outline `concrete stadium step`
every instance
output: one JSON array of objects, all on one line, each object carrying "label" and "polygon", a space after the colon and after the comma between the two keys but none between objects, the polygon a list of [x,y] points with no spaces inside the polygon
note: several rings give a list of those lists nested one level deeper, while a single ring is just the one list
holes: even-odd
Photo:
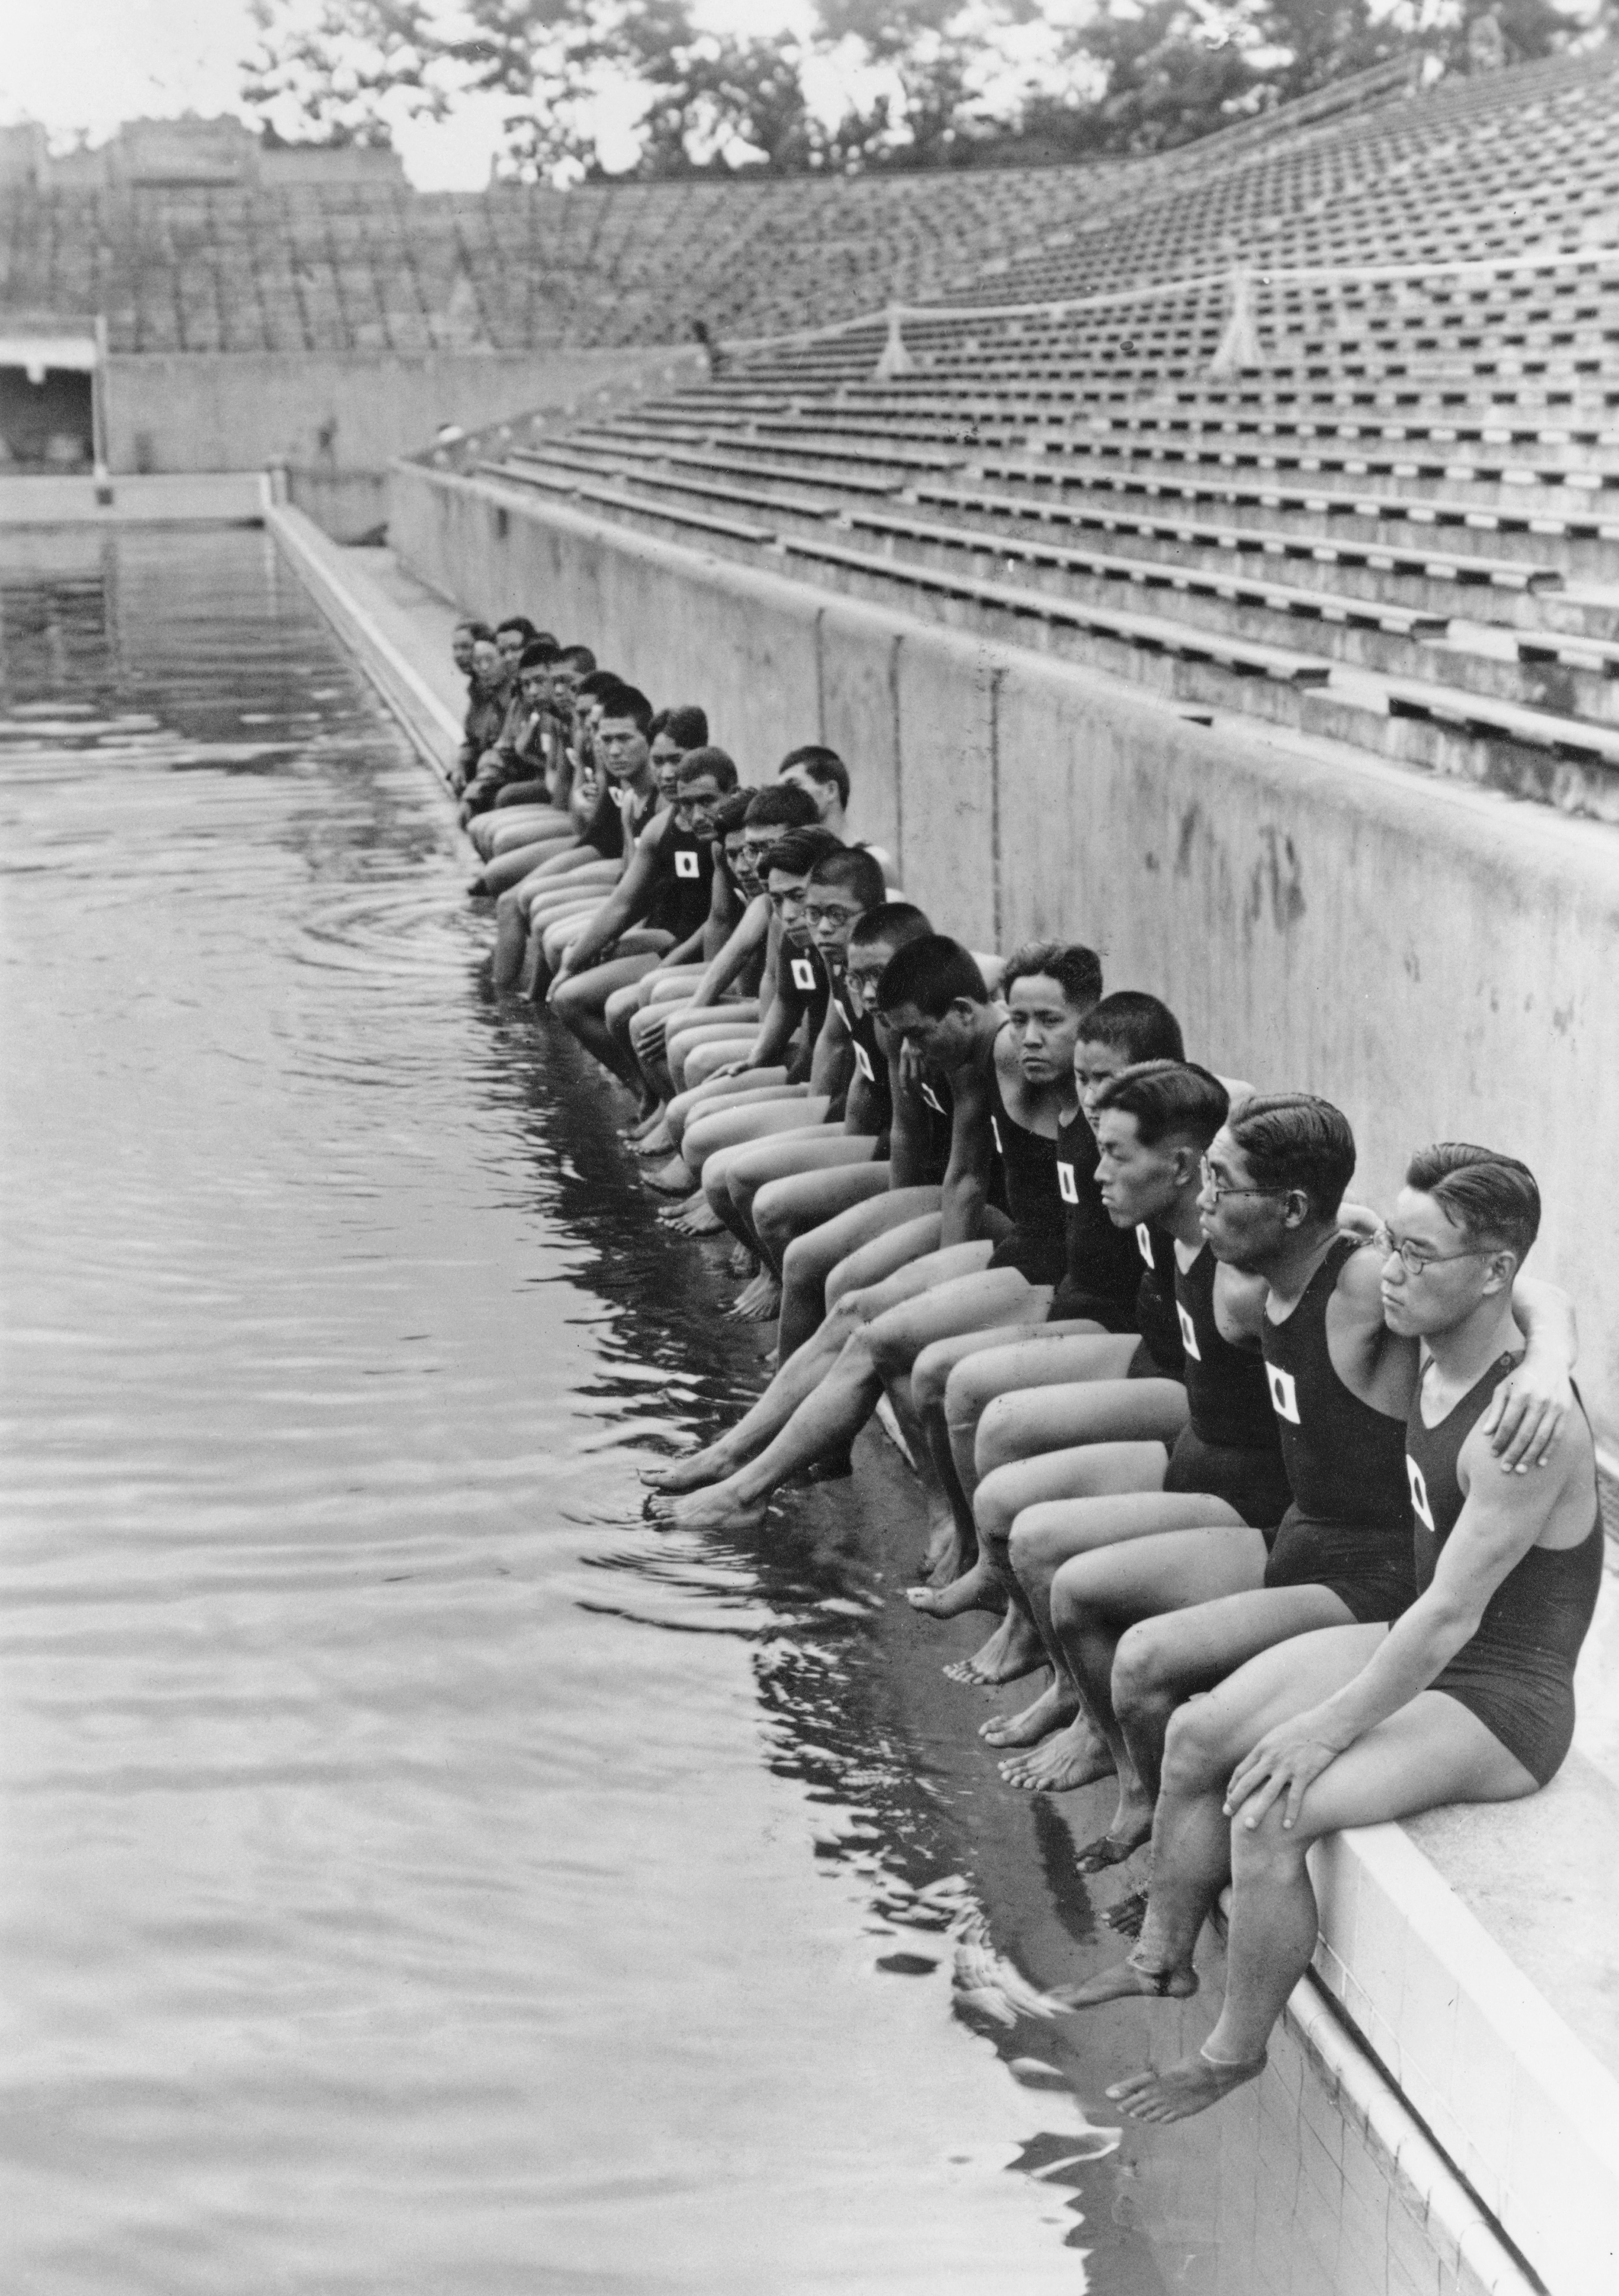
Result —
[{"label": "concrete stadium step", "polygon": [[969,574],[964,570],[882,556],[810,535],[784,534],[777,538],[788,557],[840,568],[882,581],[896,579],[910,591],[966,601],[1008,615],[1114,641],[1151,654],[1208,664],[1245,678],[1262,678],[1297,686],[1326,684],[1333,668],[1327,660],[1166,619],[1115,610]]},{"label": "concrete stadium step", "polygon": [[481,462],[473,466],[480,476],[509,484],[531,487],[637,516],[649,513],[693,530],[749,545],[766,545],[775,539],[770,530],[756,524],[698,509],[684,508],[672,503],[661,506],[638,499],[625,489],[592,480],[580,472],[539,468],[514,468],[506,463]]}]

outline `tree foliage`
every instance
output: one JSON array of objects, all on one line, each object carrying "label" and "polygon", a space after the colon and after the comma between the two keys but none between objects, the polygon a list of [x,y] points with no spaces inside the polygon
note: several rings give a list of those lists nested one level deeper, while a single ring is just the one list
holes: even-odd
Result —
[{"label": "tree foliage", "polygon": [[[470,94],[507,101],[500,172],[517,178],[575,178],[604,173],[604,122],[616,119],[636,151],[629,173],[655,178],[752,167],[777,174],[1099,157],[1171,147],[1401,53],[1425,52],[1447,69],[1465,69],[1493,46],[1509,57],[1534,58],[1605,23],[1615,0],[807,0],[800,32],[762,37],[710,28],[698,0],[254,0],[257,45],[244,65],[243,97],[275,134],[328,142],[383,142],[407,118],[444,117]],[[1500,32],[1481,44],[1477,25],[1488,16]]]}]

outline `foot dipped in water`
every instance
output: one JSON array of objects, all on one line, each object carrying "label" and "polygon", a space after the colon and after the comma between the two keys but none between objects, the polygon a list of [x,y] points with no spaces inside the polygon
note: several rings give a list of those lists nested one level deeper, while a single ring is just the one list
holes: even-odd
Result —
[{"label": "foot dipped in water", "polygon": [[1131,2119],[1145,2123],[1168,2123],[1191,2117],[1216,2104],[1237,2087],[1257,2078],[1268,2062],[1265,2054],[1245,2063],[1212,2058],[1202,2049],[1162,2071],[1150,2068],[1109,2087],[1105,2095]]},{"label": "foot dipped in water", "polygon": [[697,1178],[681,1155],[675,1155],[656,1169],[643,1175],[645,1184],[657,1192],[666,1195],[684,1197],[694,1193],[698,1185]]},{"label": "foot dipped in water", "polygon": [[946,1666],[943,1670],[948,1679],[973,1687],[997,1687],[1016,1680],[1048,1663],[1035,1628],[1019,1612],[1011,1610],[992,1636],[969,1659]]},{"label": "foot dipped in water", "polygon": [[1011,1715],[994,1715],[980,1726],[978,1735],[990,1747],[1021,1749],[1035,1746],[1071,1722],[1079,1710],[1071,1688],[1054,1677],[1031,1704]]},{"label": "foot dipped in water", "polygon": [[735,1472],[736,1461],[725,1455],[718,1446],[708,1446],[682,1458],[659,1462],[643,1468],[642,1480],[652,1490],[667,1495],[683,1494],[715,1484]]},{"label": "foot dipped in water", "polygon": [[1076,1857],[1076,1870],[1085,1874],[1099,1872],[1124,1863],[1151,1839],[1153,1827],[1153,1807],[1136,1782],[1132,1779],[1121,1782],[1119,1805],[1106,1832],[1084,1846]]},{"label": "foot dipped in water", "polygon": [[1112,1754],[1084,1715],[1078,1715],[1064,1727],[1026,1751],[1011,1755],[999,1765],[1003,1782],[1014,1790],[1034,1792],[1057,1792],[1075,1790],[1112,1774],[1115,1767]]},{"label": "foot dipped in water", "polygon": [[766,1498],[752,1499],[739,1495],[732,1477],[726,1480],[678,1499],[670,1510],[672,1521],[684,1530],[731,1531],[756,1529],[765,1521],[768,1502]]},{"label": "foot dipped in water", "polygon": [[936,1620],[949,1620],[975,1609],[997,1613],[1005,1611],[1007,1599],[1005,1588],[982,1562],[942,1588],[926,1585],[907,1588],[907,1598],[914,1611]]},{"label": "foot dipped in water", "polygon": [[732,1319],[743,1322],[766,1322],[773,1320],[779,1314],[782,1289],[771,1271],[762,1270],[756,1275],[727,1311]]},{"label": "foot dipped in water", "polygon": [[1055,1988],[1048,1997],[1066,2011],[1080,2012],[1122,1999],[1186,1999],[1197,1992],[1199,1980],[1193,1968],[1160,1968],[1141,1956],[1139,1948],[1125,1961],[1076,1986]]},{"label": "foot dipped in water", "polygon": [[676,1144],[665,1120],[661,1117],[653,1129],[633,1139],[631,1152],[637,1157],[645,1160],[658,1159],[667,1160],[674,1150]]},{"label": "foot dipped in water", "polygon": [[690,1198],[677,1210],[665,1211],[659,1216],[672,1232],[694,1237],[705,1237],[721,1234],[723,1224],[704,1196],[699,1193]]}]

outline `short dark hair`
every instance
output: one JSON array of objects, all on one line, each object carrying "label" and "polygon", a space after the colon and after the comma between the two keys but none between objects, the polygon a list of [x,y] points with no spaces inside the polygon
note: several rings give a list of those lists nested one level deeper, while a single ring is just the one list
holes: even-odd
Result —
[{"label": "short dark hair", "polygon": [[1451,1222],[1475,1245],[1485,1250],[1509,1250],[1520,1266],[1537,1239],[1541,1212],[1539,1187],[1530,1168],[1518,1159],[1469,1144],[1446,1141],[1417,1151],[1407,1168],[1405,1185],[1434,1199]]},{"label": "short dark hair", "polygon": [[1185,1062],[1185,1046],[1179,1022],[1166,1005],[1146,992],[1123,990],[1104,996],[1086,1015],[1082,1041],[1101,1044],[1127,1054],[1131,1064],[1160,1060]]},{"label": "short dark hair", "polygon": [[768,786],[757,790],[751,800],[747,819],[750,826],[778,827],[785,830],[806,828],[818,820],[814,802],[801,787],[791,784]]},{"label": "short dark hair", "polygon": [[704,745],[690,749],[681,759],[677,775],[677,787],[682,787],[702,777],[713,777],[722,795],[736,790],[738,779],[737,767],[728,753],[715,746]]},{"label": "short dark hair", "polygon": [[1084,945],[1038,942],[1023,945],[1007,962],[998,987],[1003,996],[1017,980],[1041,975],[1056,980],[1068,1004],[1084,1013],[1095,1007],[1103,991],[1103,973],[1099,956]]},{"label": "short dark hair", "polygon": [[778,775],[793,767],[801,767],[819,783],[835,784],[842,803],[847,808],[851,784],[848,768],[837,752],[826,745],[810,744],[794,749],[785,757],[777,769]]},{"label": "short dark hair", "polygon": [[931,934],[916,939],[895,953],[876,984],[878,1010],[888,1012],[908,1004],[931,1018],[938,1019],[958,999],[986,1005],[990,995],[972,952],[948,936]]},{"label": "short dark hair", "polygon": [[705,711],[698,705],[676,705],[659,713],[662,723],[659,728],[685,752],[707,746],[709,742],[709,724]]},{"label": "short dark hair", "polygon": [[520,614],[505,617],[495,626],[497,636],[506,629],[516,629],[522,632],[526,642],[530,642],[536,634],[535,627],[530,619]]},{"label": "short dark hair", "polygon": [[637,689],[620,684],[602,696],[603,718],[631,718],[644,736],[648,734],[653,717],[653,706],[647,697]]},{"label": "short dark hair", "polygon": [[1111,1110],[1133,1117],[1141,1144],[1152,1147],[1171,1133],[1186,1133],[1205,1150],[1228,1117],[1230,1097],[1221,1080],[1198,1064],[1158,1059],[1132,1065],[1102,1084],[1092,1104],[1096,1114]]},{"label": "short dark hair", "polygon": [[933,932],[932,922],[919,907],[904,901],[889,901],[878,907],[869,909],[856,922],[851,933],[849,947],[867,947],[887,942],[894,952]]},{"label": "short dark hair", "polygon": [[841,841],[831,833],[813,825],[787,831],[764,857],[762,865],[767,873],[777,868],[792,874],[808,876],[820,860],[842,848]]},{"label": "short dark hair", "polygon": [[881,865],[867,848],[840,847],[816,864],[812,874],[815,882],[845,890],[859,900],[864,912],[885,903],[887,885]]},{"label": "short dark hair", "polygon": [[492,627],[481,620],[474,619],[457,626],[466,627],[474,642],[494,643],[495,632]]},{"label": "short dark hair", "polygon": [[593,651],[584,644],[569,644],[561,649],[561,659],[577,666],[585,677],[597,671],[597,661]]},{"label": "short dark hair", "polygon": [[544,630],[536,630],[531,633],[530,644],[544,644],[555,650],[560,650],[560,643],[555,633]]},{"label": "short dark hair", "polygon": [[[579,697],[588,699],[599,694],[605,694],[617,689],[623,682],[617,673],[604,669],[592,669],[581,677],[578,689]],[[565,653],[561,659],[568,660]]]},{"label": "short dark hair", "polygon": [[534,668],[547,668],[558,658],[558,650],[554,640],[541,638],[533,640],[527,644],[519,659],[518,667],[520,672]]},{"label": "short dark hair", "polygon": [[1257,1185],[1304,1194],[1319,1218],[1334,1219],[1356,1165],[1355,1142],[1348,1120],[1332,1103],[1309,1094],[1278,1094],[1248,1098],[1228,1119],[1227,1128],[1247,1161]]},{"label": "short dark hair", "polygon": [[738,830],[744,824],[750,802],[754,791],[740,787],[732,790],[721,799],[715,810],[716,834],[723,837]]}]

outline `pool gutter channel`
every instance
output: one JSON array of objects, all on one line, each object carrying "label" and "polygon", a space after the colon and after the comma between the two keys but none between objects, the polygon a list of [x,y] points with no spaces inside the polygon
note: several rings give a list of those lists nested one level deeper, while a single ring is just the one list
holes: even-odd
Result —
[{"label": "pool gutter channel", "polygon": [[[1346,2011],[1313,1970],[1301,1982],[1287,2003],[1286,2023],[1331,2101],[1362,2136],[1406,2216],[1423,2231],[1438,2266],[1442,2296],[1544,2296],[1546,2286],[1512,2247],[1500,2226],[1360,2038]],[[384,627],[388,602],[379,596],[367,601],[363,573],[308,517],[288,504],[267,507],[265,526],[417,751],[447,791],[462,731],[455,712],[424,679]]]}]

